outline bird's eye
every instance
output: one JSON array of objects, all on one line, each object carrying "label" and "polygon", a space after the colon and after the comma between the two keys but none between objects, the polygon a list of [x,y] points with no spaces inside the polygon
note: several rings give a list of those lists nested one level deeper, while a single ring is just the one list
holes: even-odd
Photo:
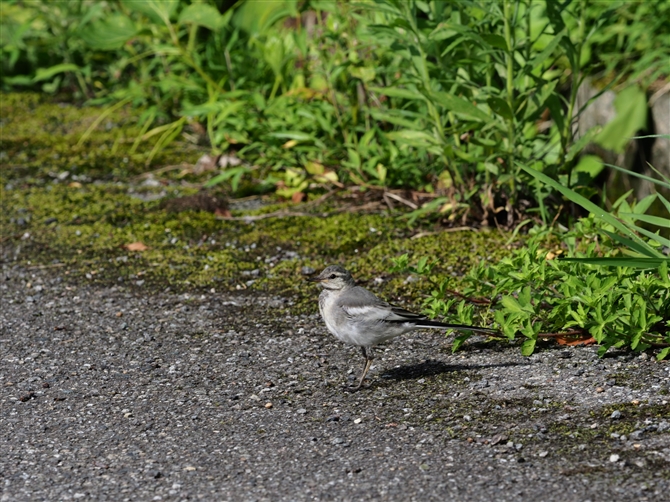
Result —
[{"label": "bird's eye", "polygon": [[329,278],[330,279],[334,279],[336,278],[336,274],[331,274]]}]

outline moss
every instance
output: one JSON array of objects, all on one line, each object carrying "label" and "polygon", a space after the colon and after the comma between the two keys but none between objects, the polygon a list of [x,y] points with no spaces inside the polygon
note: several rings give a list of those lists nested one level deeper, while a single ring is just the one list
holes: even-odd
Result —
[{"label": "moss", "polygon": [[[83,136],[105,112],[105,108],[93,107],[79,107],[74,105],[49,101],[45,96],[32,93],[2,93],[0,97],[3,110],[3,117],[1,122],[0,151],[11,169],[3,169],[3,182],[19,180],[22,185],[41,184],[67,171],[70,179],[81,176],[98,179],[118,179],[147,171],[147,164],[153,146],[151,141],[143,142],[135,153],[132,148],[141,131],[138,121],[139,114],[129,106],[120,109],[106,115],[85,142],[79,143]],[[205,150],[189,143],[174,142],[158,153],[154,160],[154,165],[176,165],[199,156],[196,152]]]},{"label": "moss", "polygon": [[[129,152],[140,131],[132,109],[121,109],[108,115],[81,146],[77,143],[100,115],[102,109],[53,103],[36,94],[5,94],[1,96],[6,111],[0,148],[11,167],[0,172],[0,193],[5,209],[0,216],[0,239],[13,242],[19,260],[32,266],[55,267],[67,275],[100,284],[123,283],[157,288],[238,290],[247,288],[294,296],[293,313],[313,311],[314,288],[305,287],[300,270],[303,265],[318,269],[329,263],[342,263],[364,282],[383,275],[384,283],[366,282],[371,289],[383,287],[382,296],[396,301],[428,293],[432,286],[424,282],[406,283],[405,276],[387,274],[393,258],[406,252],[416,259],[424,255],[436,260],[435,275],[460,274],[493,249],[502,254],[502,234],[490,232],[427,232],[423,238],[410,239],[414,231],[401,220],[386,215],[337,212],[329,217],[279,217],[252,221],[223,221],[206,212],[167,213],[158,201],[145,202],[153,192],[168,191],[170,196],[193,194],[197,189],[177,184],[178,174],[167,174],[170,185],[156,188],[141,186],[134,176],[143,172],[152,144],[142,143],[135,154]],[[174,143],[155,158],[154,165],[175,164],[186,158],[192,163],[200,155],[187,145]],[[253,211],[233,211],[234,215],[263,214],[292,206],[265,196],[264,206]],[[144,252],[130,251],[125,246],[138,241],[149,247]],[[332,209],[333,200],[324,203],[324,210]],[[453,287],[458,290],[458,276]]]}]

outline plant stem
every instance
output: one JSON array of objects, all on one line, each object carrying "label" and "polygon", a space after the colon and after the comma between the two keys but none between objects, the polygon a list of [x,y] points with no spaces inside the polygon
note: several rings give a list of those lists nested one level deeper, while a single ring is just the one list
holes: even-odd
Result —
[{"label": "plant stem", "polygon": [[[578,92],[581,81],[581,55],[584,43],[585,21],[585,0],[581,0],[579,4],[580,13],[579,18],[578,40],[574,48],[575,53],[573,58],[569,58],[571,66],[571,90],[569,103],[563,131],[561,133],[561,148],[558,159],[558,165],[561,166],[565,161],[567,151],[571,144],[573,136],[572,131],[573,116]],[[571,185],[572,162],[568,169],[568,187],[572,186]]]},{"label": "plant stem", "polygon": [[[515,123],[514,116],[515,110],[514,87],[514,57],[515,43],[511,27],[512,15],[510,5],[510,0],[504,0],[503,7],[504,34],[507,45],[506,64],[507,62],[506,75],[506,93],[507,103],[511,112],[511,117],[507,119],[508,139],[508,170],[513,171],[515,167],[514,151],[515,147]],[[516,188],[515,175],[510,178],[511,195],[514,200]]]}]

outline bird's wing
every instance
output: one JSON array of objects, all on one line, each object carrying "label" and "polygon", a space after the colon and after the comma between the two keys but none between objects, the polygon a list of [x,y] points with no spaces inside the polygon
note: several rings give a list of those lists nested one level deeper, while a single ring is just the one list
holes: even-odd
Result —
[{"label": "bird's wing", "polygon": [[399,307],[394,306],[380,299],[369,291],[361,287],[356,287],[347,291],[347,294],[342,297],[340,301],[340,306],[347,316],[353,318],[363,318],[369,321],[379,321],[396,323],[399,322],[415,322],[426,318],[425,317],[408,311]]},{"label": "bird's wing", "polygon": [[425,320],[426,316],[412,312],[396,306],[391,306],[392,315],[387,319],[388,321],[403,322],[415,322]]}]

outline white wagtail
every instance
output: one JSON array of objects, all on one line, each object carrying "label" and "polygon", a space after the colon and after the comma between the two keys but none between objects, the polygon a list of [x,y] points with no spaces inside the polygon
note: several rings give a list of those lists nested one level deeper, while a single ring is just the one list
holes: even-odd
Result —
[{"label": "white wagtail", "polygon": [[366,289],[356,285],[350,273],[342,267],[333,265],[327,267],[319,275],[307,280],[320,283],[323,289],[319,297],[319,310],[328,330],[340,340],[346,343],[360,347],[365,358],[365,365],[355,390],[360,388],[373,360],[372,347],[400,335],[419,328],[449,329],[480,332],[494,334],[494,330],[464,325],[441,323],[392,305],[382,300]]}]

